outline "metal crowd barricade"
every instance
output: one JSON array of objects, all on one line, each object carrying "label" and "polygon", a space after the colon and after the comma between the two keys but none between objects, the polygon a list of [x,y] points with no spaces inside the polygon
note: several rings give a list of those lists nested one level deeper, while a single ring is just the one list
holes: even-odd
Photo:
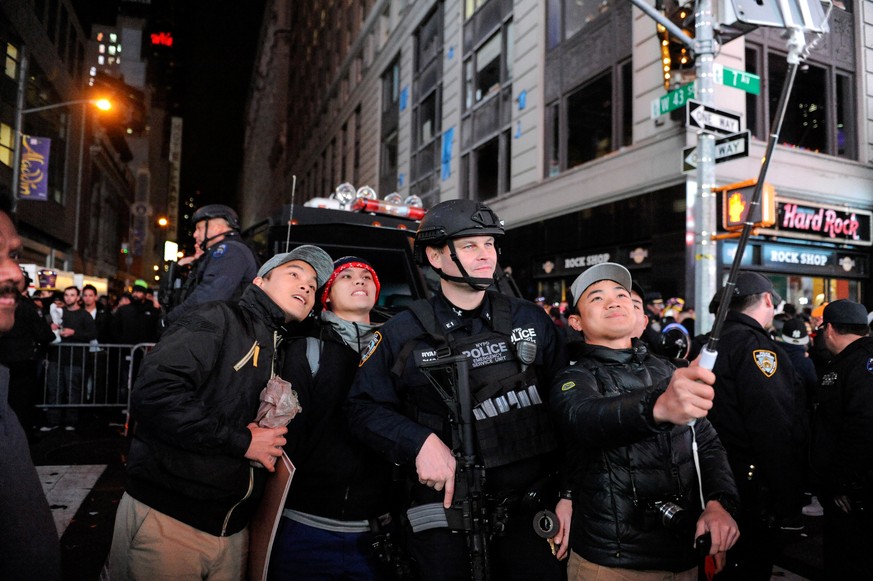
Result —
[{"label": "metal crowd barricade", "polygon": [[126,416],[125,433],[129,422],[129,401],[131,388],[143,357],[156,343],[122,344],[79,343],[56,343],[49,346],[46,354],[41,396],[35,404],[40,408],[120,408]]}]

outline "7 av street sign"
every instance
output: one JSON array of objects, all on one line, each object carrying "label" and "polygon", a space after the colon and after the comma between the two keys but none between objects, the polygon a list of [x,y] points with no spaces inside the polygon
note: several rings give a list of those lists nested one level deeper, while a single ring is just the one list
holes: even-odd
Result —
[{"label": "7 av street sign", "polygon": [[738,113],[729,112],[712,107],[693,100],[688,100],[686,108],[686,125],[692,127],[700,129],[704,131],[726,135],[737,133],[741,131],[742,119],[742,115]]},{"label": "7 av street sign", "polygon": [[[715,162],[720,163],[739,158],[749,156],[749,150],[750,130],[720,138],[715,141]],[[683,167],[682,171],[685,172],[691,171],[696,169],[698,164],[698,155],[697,146],[683,149],[682,161]]]}]

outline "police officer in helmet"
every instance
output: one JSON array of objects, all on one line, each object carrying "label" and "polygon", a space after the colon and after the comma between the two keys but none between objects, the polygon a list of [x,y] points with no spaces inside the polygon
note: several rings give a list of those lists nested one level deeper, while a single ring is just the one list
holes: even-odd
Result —
[{"label": "police officer in helmet", "polygon": [[[176,299],[171,302],[165,321],[169,324],[179,319],[184,314],[198,305],[209,301],[238,299],[257,274],[259,262],[253,251],[241,241],[239,232],[240,224],[238,216],[234,210],[223,204],[210,204],[200,208],[193,214],[195,249],[195,256],[179,260],[180,267],[193,263],[192,270]],[[172,292],[171,288],[163,291]]]},{"label": "police officer in helmet", "polygon": [[[492,579],[560,579],[571,503],[555,472],[557,444],[546,401],[554,372],[566,364],[566,354],[555,327],[548,316],[536,304],[492,291],[503,224],[486,205],[470,200],[451,200],[436,205],[424,217],[416,235],[414,249],[418,262],[431,267],[441,279],[439,292],[429,299],[418,301],[384,325],[362,353],[361,367],[349,394],[347,409],[352,432],[405,471],[408,478],[408,547],[421,579],[471,579],[470,532],[453,523],[453,513],[465,492],[456,459],[463,444],[448,405],[421,370],[421,364],[445,355],[467,355],[477,461],[483,467],[489,573]],[[534,514],[543,509],[557,512],[556,556],[548,542],[536,534],[532,525]],[[427,529],[415,525],[423,507],[444,507],[447,522]]]}]

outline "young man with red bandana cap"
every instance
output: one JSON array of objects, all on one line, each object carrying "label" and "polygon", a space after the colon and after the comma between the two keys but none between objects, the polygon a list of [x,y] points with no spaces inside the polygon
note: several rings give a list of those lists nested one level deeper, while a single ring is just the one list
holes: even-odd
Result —
[{"label": "young man with red bandana cap", "polygon": [[297,469],[288,497],[274,545],[269,573],[271,578],[325,578],[384,579],[387,574],[372,548],[389,511],[391,465],[351,435],[342,407],[358,369],[360,354],[369,343],[378,325],[371,323],[370,313],[378,299],[381,284],[373,267],[365,259],[349,256],[337,260],[322,292],[321,304],[324,309],[307,337],[287,343],[282,377],[292,383],[303,411],[289,423],[285,450]]}]

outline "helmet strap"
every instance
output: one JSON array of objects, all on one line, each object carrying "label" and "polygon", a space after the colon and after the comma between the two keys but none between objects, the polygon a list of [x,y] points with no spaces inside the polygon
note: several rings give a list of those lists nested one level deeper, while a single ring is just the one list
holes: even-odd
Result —
[{"label": "helmet strap", "polygon": [[471,287],[475,291],[486,291],[494,282],[493,278],[486,278],[472,277],[468,274],[457,256],[453,239],[448,239],[447,244],[450,254],[450,256],[459,269],[461,276],[448,275],[438,268],[433,268],[439,277],[450,282],[465,283]]},{"label": "helmet strap", "polygon": [[239,234],[236,230],[232,229],[225,232],[220,233],[210,237],[208,234],[208,227],[210,219],[206,219],[206,224],[204,228],[204,240],[200,243],[200,247],[202,251],[206,252],[208,243],[218,238],[223,237],[227,238],[229,237],[238,236]]}]

